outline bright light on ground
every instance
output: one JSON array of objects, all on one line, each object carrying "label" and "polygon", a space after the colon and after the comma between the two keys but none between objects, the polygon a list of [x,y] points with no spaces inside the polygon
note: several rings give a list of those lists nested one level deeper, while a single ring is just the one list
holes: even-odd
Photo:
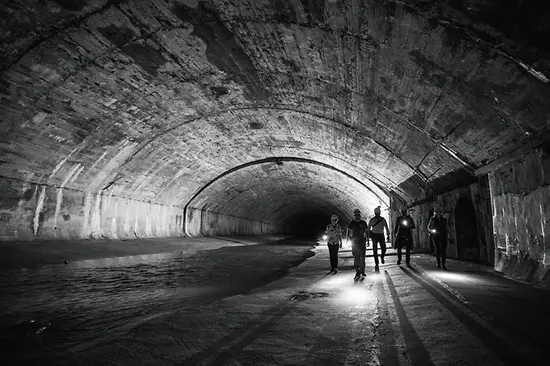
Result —
[{"label": "bright light on ground", "polygon": [[441,279],[448,280],[461,281],[466,281],[468,276],[461,274],[457,273],[445,272],[432,272],[431,275],[436,276]]},{"label": "bright light on ground", "polygon": [[364,286],[354,286],[344,290],[339,296],[339,299],[349,305],[365,305],[375,299],[374,294]]},{"label": "bright light on ground", "polygon": [[483,284],[483,281],[479,278],[467,274],[461,273],[457,273],[446,271],[427,271],[426,274],[432,277],[436,277],[441,280],[446,281],[464,282],[468,282],[472,284]]}]

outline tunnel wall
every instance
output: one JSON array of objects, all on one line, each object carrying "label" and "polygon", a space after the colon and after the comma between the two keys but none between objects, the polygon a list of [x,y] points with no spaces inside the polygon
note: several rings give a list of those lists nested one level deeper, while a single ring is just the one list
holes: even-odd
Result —
[{"label": "tunnel wall", "polygon": [[[415,222],[417,229],[413,231],[415,247],[426,249],[430,249],[430,243],[429,234],[427,228],[430,216],[430,210],[435,207],[441,209],[448,222],[448,231],[450,235],[447,250],[447,257],[457,259],[492,264],[494,260],[494,246],[491,203],[489,184],[487,176],[480,178],[477,182],[436,195],[426,200],[411,206],[411,215]],[[475,211],[475,219],[479,249],[477,250],[469,250],[459,258],[459,251],[457,245],[455,214],[455,209],[460,198],[466,198],[470,200],[474,207]]]},{"label": "tunnel wall", "polygon": [[264,222],[252,220],[244,218],[232,216],[208,210],[189,207],[186,213],[186,234],[192,237],[201,236],[208,236],[225,235],[229,236],[238,235],[255,235],[278,234],[284,234],[288,232],[288,228]]},{"label": "tunnel wall", "polygon": [[495,252],[495,269],[519,279],[535,282],[550,288],[550,142],[523,157],[489,174],[489,178],[492,196],[494,235],[496,245]]},{"label": "tunnel wall", "polygon": [[0,239],[5,241],[24,240],[79,239],[114,239],[182,236],[183,208],[156,204],[106,194],[100,194],[0,178]]}]

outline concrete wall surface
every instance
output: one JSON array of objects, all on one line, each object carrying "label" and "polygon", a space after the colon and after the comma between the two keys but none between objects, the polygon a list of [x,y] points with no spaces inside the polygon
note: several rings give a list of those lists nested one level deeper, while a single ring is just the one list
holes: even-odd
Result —
[{"label": "concrete wall surface", "polygon": [[[411,206],[411,215],[415,221],[417,229],[413,231],[415,246],[426,249],[430,249],[430,240],[427,228],[432,208],[443,210],[443,216],[447,218],[450,238],[447,249],[447,257],[492,264],[494,248],[491,206],[489,186],[487,177],[482,177],[479,181],[447,192],[436,195],[430,199]],[[475,225],[477,245],[472,243],[470,248],[460,251],[458,243],[460,239],[456,236],[461,234],[461,229],[457,230],[457,208],[459,200],[465,200],[470,202],[474,209],[472,220],[475,220]]]},{"label": "concrete wall surface", "polygon": [[191,207],[187,209],[185,234],[191,237],[204,236],[229,235],[262,235],[282,233],[286,232],[286,227],[248,219],[211,211],[204,209],[200,209]]},{"label": "concrete wall surface", "polygon": [[492,195],[491,200],[493,211],[494,239],[496,244],[495,257],[495,269],[520,279],[540,283],[550,287],[550,279],[548,275],[550,265],[550,145],[548,143],[532,151],[521,159],[511,163],[489,174],[489,179]]},{"label": "concrete wall surface", "polygon": [[179,207],[145,202],[101,193],[85,192],[77,190],[37,184],[16,180],[0,178],[0,239],[4,241],[22,240],[81,239],[118,239],[164,237],[182,235],[183,209]]}]

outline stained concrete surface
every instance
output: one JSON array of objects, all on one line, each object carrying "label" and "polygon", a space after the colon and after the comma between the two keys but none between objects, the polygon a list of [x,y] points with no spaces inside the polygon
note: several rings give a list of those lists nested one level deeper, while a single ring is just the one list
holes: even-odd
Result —
[{"label": "stained concrete surface", "polygon": [[414,253],[412,267],[398,266],[392,250],[378,272],[374,272],[372,255],[367,258],[367,277],[354,283],[351,253],[346,247],[340,252],[340,273],[328,275],[329,260],[326,246],[288,239],[269,244],[237,245],[190,252],[179,251],[141,258],[143,262],[127,261],[105,263],[99,260],[81,261],[82,266],[45,265],[27,269],[10,268],[2,271],[2,345],[8,345],[9,364],[156,365],[461,365],[545,364],[547,340],[544,327],[549,322],[550,292],[499,276],[488,267],[448,260],[449,271],[437,270],[432,255]]}]

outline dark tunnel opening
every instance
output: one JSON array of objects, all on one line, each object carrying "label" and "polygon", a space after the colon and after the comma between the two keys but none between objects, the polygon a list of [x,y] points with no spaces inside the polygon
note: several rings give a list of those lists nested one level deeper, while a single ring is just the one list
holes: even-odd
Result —
[{"label": "dark tunnel opening", "polygon": [[307,239],[316,240],[322,237],[326,226],[330,219],[330,215],[316,212],[304,212],[291,217],[288,221],[290,234],[297,237]]},{"label": "dark tunnel opening", "polygon": [[[312,211],[301,211],[301,212],[291,216],[287,221],[290,234],[299,238],[315,240],[321,239],[324,234],[326,226],[329,224],[332,213],[328,213],[310,210]],[[347,220],[343,219],[343,215],[336,213],[339,217],[339,223],[343,229],[347,226]]]}]

